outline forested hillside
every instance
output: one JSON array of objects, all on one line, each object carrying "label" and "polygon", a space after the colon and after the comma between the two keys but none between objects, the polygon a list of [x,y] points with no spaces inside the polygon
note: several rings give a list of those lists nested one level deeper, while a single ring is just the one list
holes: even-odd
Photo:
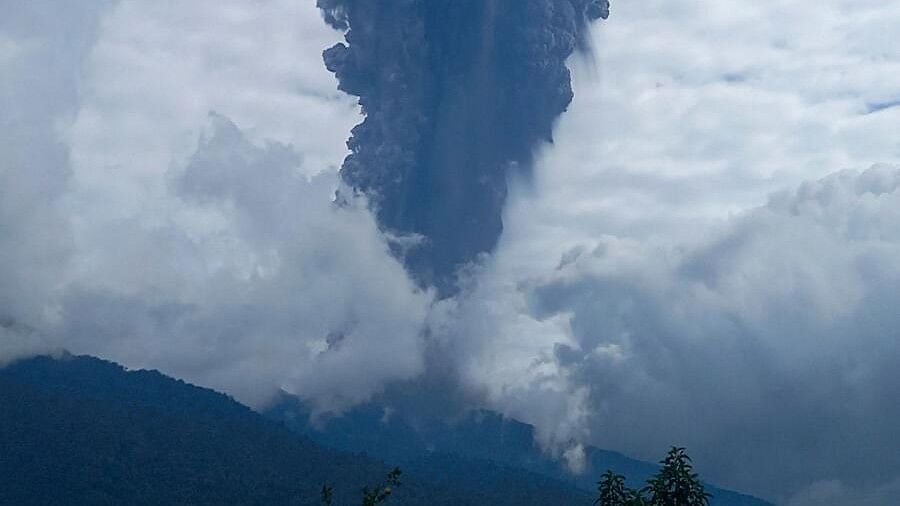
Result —
[{"label": "forested hillside", "polygon": [[[68,356],[60,360],[42,357],[20,362],[0,370],[0,504],[107,505],[191,504],[196,505],[319,505],[319,491],[324,483],[334,484],[336,505],[358,504],[362,486],[379,482],[390,468],[369,458],[326,449],[218,393],[181,382],[151,371],[127,372],[118,365],[93,358]],[[432,463],[462,480],[426,481],[414,469],[404,473],[403,485],[390,500],[400,505],[557,505],[590,504],[593,496],[544,477],[474,459],[443,458]]]},{"label": "forested hillside", "polygon": [[[594,492],[601,474],[610,469],[627,477],[629,486],[639,488],[659,470],[657,464],[631,459],[619,453],[590,446],[585,448],[585,468],[581,474],[571,474],[564,461],[549,458],[536,444],[533,426],[484,410],[477,410],[451,420],[393,409],[376,401],[356,408],[341,416],[329,418],[310,424],[310,409],[297,399],[286,395],[266,414],[327,447],[350,452],[364,452],[383,461],[401,464],[406,469],[416,470],[421,476],[436,480],[463,481],[470,475],[465,465],[455,466],[449,463],[489,460],[503,466],[520,469],[567,483],[586,492]],[[765,506],[770,504],[757,498],[712,486],[707,487],[713,495],[712,506]]]}]

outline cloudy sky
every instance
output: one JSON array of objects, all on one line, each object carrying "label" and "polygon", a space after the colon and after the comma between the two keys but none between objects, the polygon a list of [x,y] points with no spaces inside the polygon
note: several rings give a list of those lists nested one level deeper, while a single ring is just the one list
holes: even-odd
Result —
[{"label": "cloudy sky", "polygon": [[533,181],[514,181],[497,253],[472,269],[465,290],[448,300],[416,287],[392,255],[363,201],[339,208],[331,204],[349,129],[360,120],[358,109],[321,64],[321,51],[343,36],[327,28],[311,2],[299,0],[86,1],[0,0],[0,363],[33,353],[64,348],[164,372],[224,391],[261,408],[280,387],[308,399],[325,412],[346,409],[393,383],[426,375],[426,349],[439,345],[464,387],[480,393],[484,406],[537,425],[547,451],[562,452],[587,442],[651,460],[672,443],[688,445],[702,474],[714,482],[792,505],[897,504],[900,490],[900,310],[900,50],[895,43],[900,19],[900,3],[869,0],[690,0],[617,0],[610,19],[594,28],[594,56],[572,58],[576,99],[556,127],[556,144],[541,148]]}]

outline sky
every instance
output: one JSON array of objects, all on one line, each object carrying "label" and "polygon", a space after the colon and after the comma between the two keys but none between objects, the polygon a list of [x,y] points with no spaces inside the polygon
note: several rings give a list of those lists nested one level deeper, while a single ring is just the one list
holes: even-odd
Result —
[{"label": "sky", "polygon": [[672,444],[687,445],[702,475],[719,484],[794,506],[844,504],[889,505],[900,498],[900,401],[900,165],[900,51],[895,44],[900,5],[882,1],[617,0],[607,21],[594,25],[591,54],[572,57],[575,100],[555,126],[553,145],[540,146],[532,179],[512,181],[497,252],[467,270],[462,291],[448,299],[416,284],[405,271],[361,198],[338,208],[332,201],[349,130],[361,120],[358,108],[322,64],[321,52],[343,36],[327,27],[311,2],[288,0],[102,1],[0,0],[0,128],[0,363],[62,348],[161,371],[226,392],[255,407],[264,407],[280,388],[297,394],[327,413],[345,410],[392,385],[428,374],[428,350],[436,350],[483,406],[536,425],[542,446],[578,465],[579,445],[592,444],[653,460]]}]

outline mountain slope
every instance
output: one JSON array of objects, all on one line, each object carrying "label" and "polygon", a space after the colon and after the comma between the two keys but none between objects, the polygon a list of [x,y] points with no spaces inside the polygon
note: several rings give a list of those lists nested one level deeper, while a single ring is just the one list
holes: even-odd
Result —
[{"label": "mountain slope", "polygon": [[[628,477],[630,486],[640,488],[657,470],[657,465],[632,459],[618,453],[591,447],[585,448],[585,470],[576,476],[569,472],[564,464],[547,456],[535,445],[534,427],[489,411],[476,411],[451,422],[442,419],[404,416],[404,413],[390,410],[377,403],[361,406],[342,416],[321,421],[314,426],[309,423],[310,410],[296,398],[285,395],[266,415],[285,422],[287,426],[328,447],[344,451],[363,452],[380,460],[398,463],[430,479],[447,474],[447,470],[434,464],[444,458],[489,460],[505,466],[518,468],[570,484],[587,492],[594,492],[599,476],[609,468]],[[711,506],[772,506],[766,502],[751,496],[710,486],[708,490],[714,494]]]},{"label": "mountain slope", "polygon": [[[117,365],[94,358],[68,356],[60,360],[42,357],[21,361],[0,370],[0,504],[107,505],[129,504],[256,505],[318,505],[318,490],[324,482],[335,484],[336,504],[358,504],[360,487],[378,482],[388,470],[386,466],[362,455],[351,455],[324,448],[222,395],[175,380],[153,371],[129,372]],[[478,459],[459,459],[451,456],[431,462],[432,468],[444,468],[460,479],[426,481],[416,469],[405,470],[404,483],[392,501],[404,505],[556,505],[591,504],[591,495],[542,476]]]}]

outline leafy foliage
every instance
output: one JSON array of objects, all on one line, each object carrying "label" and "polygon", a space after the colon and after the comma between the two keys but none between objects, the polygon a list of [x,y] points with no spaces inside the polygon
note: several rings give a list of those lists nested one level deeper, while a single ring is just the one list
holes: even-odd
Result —
[{"label": "leafy foliage", "polygon": [[684,448],[673,447],[661,462],[662,466],[660,472],[648,482],[645,492],[649,494],[650,505],[658,506],[708,506],[710,494],[706,493],[703,485],[700,481],[698,475],[694,473],[691,461]]},{"label": "leafy foliage", "polygon": [[707,493],[697,474],[693,470],[691,459],[687,454],[685,448],[673,447],[660,463],[662,467],[656,475],[647,481],[647,485],[639,491],[627,488],[624,477],[607,470],[598,484],[599,497],[595,503],[601,506],[708,506],[711,495]]},{"label": "leafy foliage", "polygon": [[[640,490],[659,470],[659,465],[627,458],[621,454],[585,445],[585,473],[576,476],[563,464],[544,453],[535,442],[534,427],[490,411],[474,410],[462,416],[446,417],[441,408],[430,407],[417,394],[402,390],[391,392],[338,416],[310,423],[311,407],[295,397],[284,395],[265,413],[272,419],[324,446],[351,453],[364,453],[381,461],[400,465],[406,474],[449,486],[475,496],[486,490],[503,491],[502,502],[509,505],[536,504],[543,506],[567,506],[590,503],[597,498],[597,476],[608,468],[627,477],[625,485]],[[715,496],[709,503],[713,506],[774,506],[760,499],[706,485]],[[497,498],[480,504],[497,504]],[[384,419],[389,405],[391,417]]]},{"label": "leafy foliage", "polygon": [[324,506],[332,506],[333,502],[333,487],[327,485],[323,485],[321,492],[321,501]]},{"label": "leafy foliage", "polygon": [[[362,506],[374,506],[384,502],[393,494],[393,489],[401,485],[400,478],[402,473],[400,469],[395,467],[387,476],[385,482],[372,488],[368,487],[364,487],[362,493]],[[333,506],[333,487],[324,484],[321,491],[321,500],[323,506]]]},{"label": "leafy foliage", "polygon": [[624,476],[620,475],[608,470],[603,476],[598,485],[599,497],[594,503],[603,506],[643,506],[646,504],[643,498],[639,492],[627,487]]},{"label": "leafy foliage", "polygon": [[363,497],[362,506],[374,506],[387,500],[391,495],[394,487],[399,487],[401,483],[399,479],[402,473],[399,468],[395,468],[388,474],[386,482],[370,490],[368,486],[363,489]]}]

